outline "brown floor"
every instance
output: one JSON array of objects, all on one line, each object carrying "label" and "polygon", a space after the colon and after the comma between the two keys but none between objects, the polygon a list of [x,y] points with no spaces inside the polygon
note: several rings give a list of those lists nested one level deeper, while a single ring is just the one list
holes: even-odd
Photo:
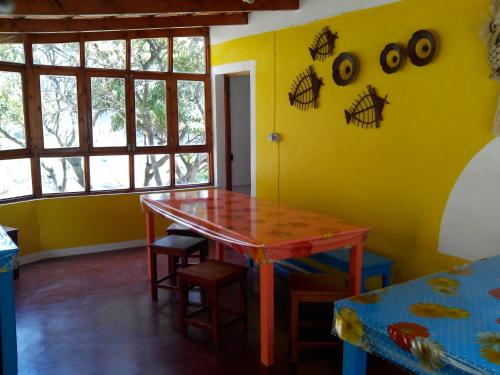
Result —
[{"label": "brown floor", "polygon": [[[250,271],[249,334],[245,338],[235,325],[222,331],[222,349],[216,350],[212,347],[208,334],[195,328],[189,328],[189,339],[181,338],[177,333],[177,298],[174,292],[160,290],[159,303],[152,303],[146,278],[145,254],[143,248],[105,253],[64,258],[40,262],[22,267],[20,280],[15,283],[20,374],[78,375],[83,374],[157,374],[168,375],[239,374],[341,374],[337,352],[330,350],[314,350],[302,354],[300,364],[295,368],[289,366],[287,300],[286,285],[282,279],[277,279],[277,294],[276,319],[277,323],[276,350],[277,365],[270,371],[260,368],[259,361],[258,309],[258,270]],[[399,369],[376,358],[369,358],[369,374],[407,374]],[[220,299],[237,301],[237,290],[227,290]],[[226,258],[231,261],[244,263],[244,259],[233,253]]]}]

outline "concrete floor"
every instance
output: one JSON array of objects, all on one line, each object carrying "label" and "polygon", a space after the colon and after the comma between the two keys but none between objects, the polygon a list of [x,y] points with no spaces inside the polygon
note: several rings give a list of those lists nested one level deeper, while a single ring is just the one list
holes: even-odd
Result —
[{"label": "concrete floor", "polygon": [[[189,340],[178,336],[178,310],[176,293],[160,289],[159,303],[153,303],[150,298],[146,269],[144,249],[131,249],[112,252],[56,259],[23,266],[21,270],[21,277],[15,284],[18,336],[19,374],[76,375],[85,374],[149,374],[175,375],[194,374],[240,375],[251,374],[341,374],[341,366],[336,350],[314,350],[302,353],[300,364],[295,367],[289,365],[288,334],[288,299],[285,281],[277,279],[276,333],[276,366],[269,370],[259,366],[258,291],[258,269],[251,270],[249,288],[249,334],[245,337],[235,325],[222,330],[221,350],[214,350],[207,332],[192,328],[188,329]],[[369,374],[407,374],[399,369],[379,359],[369,358]],[[224,291],[220,301],[237,301],[237,289]],[[234,253],[227,253],[227,260],[244,264],[245,259]]]}]

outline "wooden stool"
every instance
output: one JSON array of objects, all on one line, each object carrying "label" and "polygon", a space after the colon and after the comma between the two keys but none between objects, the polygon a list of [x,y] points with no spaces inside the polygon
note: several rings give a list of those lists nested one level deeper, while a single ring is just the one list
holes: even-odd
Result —
[{"label": "wooden stool", "polygon": [[[180,311],[180,334],[186,338],[187,332],[187,325],[194,325],[211,331],[213,342],[217,348],[219,345],[219,328],[233,323],[237,321],[242,321],[244,333],[247,329],[247,268],[242,266],[222,262],[212,261],[205,262],[178,270],[180,295],[179,299]],[[240,305],[238,310],[225,307],[219,305],[219,293],[222,288],[240,282]],[[210,305],[202,307],[191,312],[188,312],[188,287],[197,286],[208,291],[210,296]],[[190,318],[208,309],[210,306],[210,323],[206,323]],[[221,324],[219,320],[219,311],[224,311],[236,316]]]},{"label": "wooden stool", "polygon": [[[188,258],[194,253],[199,251],[200,255],[200,262],[205,261],[208,257],[208,243],[206,239],[202,238],[196,238],[184,236],[167,236],[157,241],[151,245],[150,260],[151,288],[151,298],[156,301],[158,298],[158,288],[169,289],[179,289],[176,284],[177,270],[180,267],[188,267]],[[162,277],[158,278],[157,259],[158,254],[168,255],[168,274]],[[161,284],[168,279],[173,279],[173,284]],[[177,259],[180,259],[180,265],[177,264]]]},{"label": "wooden stool", "polygon": [[[291,362],[296,363],[298,359],[299,350],[303,348],[320,347],[341,347],[341,341],[299,341],[299,327],[318,328],[324,328],[326,332],[330,332],[333,319],[332,316],[328,317],[323,321],[301,321],[299,317],[299,307],[301,303],[332,303],[337,300],[349,297],[350,294],[348,290],[339,289],[338,284],[331,275],[319,274],[311,274],[298,272],[289,274],[289,284],[291,307],[290,311],[291,315]],[[333,304],[331,310],[333,316]]]},{"label": "wooden stool", "polygon": [[169,226],[168,227],[166,231],[167,235],[187,236],[188,237],[203,238],[201,235],[193,231],[192,231],[187,227],[183,225],[176,223],[174,223]]}]

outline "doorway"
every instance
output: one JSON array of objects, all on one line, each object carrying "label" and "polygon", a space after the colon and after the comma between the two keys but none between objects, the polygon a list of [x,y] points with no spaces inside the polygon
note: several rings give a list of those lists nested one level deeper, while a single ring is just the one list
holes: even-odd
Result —
[{"label": "doorway", "polygon": [[251,120],[250,105],[250,76],[249,72],[243,72],[241,73],[224,75],[224,108],[225,130],[225,150],[224,155],[225,157],[226,189],[245,194],[251,195],[251,160],[250,127]]},{"label": "doorway", "polygon": [[[226,189],[227,168],[226,163],[230,166],[230,187],[237,191],[249,192],[251,196],[256,196],[256,67],[255,60],[212,66],[212,83],[214,147],[215,187]],[[229,125],[231,136],[226,137],[226,125]],[[241,113],[245,112],[244,116],[240,115],[237,105],[242,105]],[[226,138],[231,144],[226,151]],[[248,168],[248,158],[251,162]],[[228,90],[224,90],[227,84]],[[225,105],[229,99],[229,105]],[[228,117],[229,122],[225,124]],[[233,158],[231,162],[231,153]],[[248,187],[250,183],[250,192]]]}]

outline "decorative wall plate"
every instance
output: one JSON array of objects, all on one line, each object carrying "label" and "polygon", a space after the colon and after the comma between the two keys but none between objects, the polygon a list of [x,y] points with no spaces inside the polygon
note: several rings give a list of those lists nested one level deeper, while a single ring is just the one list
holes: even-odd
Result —
[{"label": "decorative wall plate", "polygon": [[345,110],[345,115],[347,124],[352,123],[363,128],[371,128],[375,125],[376,129],[380,127],[380,124],[383,119],[382,114],[385,105],[388,104],[387,97],[383,98],[377,95],[375,88],[369,85],[366,92],[363,92],[354,102],[349,110]]},{"label": "decorative wall plate", "polygon": [[316,61],[316,60],[323,61],[334,54],[335,42],[338,38],[338,34],[331,31],[327,25],[316,36],[309,50],[313,60]]},{"label": "decorative wall plate", "polygon": [[405,57],[404,54],[403,47],[396,43],[392,43],[387,45],[381,53],[380,58],[380,63],[384,72],[390,74],[392,74],[400,70],[403,65]]},{"label": "decorative wall plate", "polygon": [[408,55],[413,64],[417,66],[424,66],[430,63],[433,59],[436,53],[437,47],[437,42],[436,38],[433,33],[427,30],[420,30],[415,33],[412,37],[408,44]]},{"label": "decorative wall plate", "polygon": [[322,79],[317,76],[312,66],[309,66],[307,70],[298,75],[292,85],[291,92],[289,92],[289,100],[291,105],[301,110],[305,110],[310,107],[318,108],[318,102],[320,90],[324,84]]},{"label": "decorative wall plate", "polygon": [[344,52],[342,53],[334,60],[332,68],[332,76],[335,83],[340,86],[345,86],[352,82],[357,77],[358,64],[357,59],[352,54]]}]

